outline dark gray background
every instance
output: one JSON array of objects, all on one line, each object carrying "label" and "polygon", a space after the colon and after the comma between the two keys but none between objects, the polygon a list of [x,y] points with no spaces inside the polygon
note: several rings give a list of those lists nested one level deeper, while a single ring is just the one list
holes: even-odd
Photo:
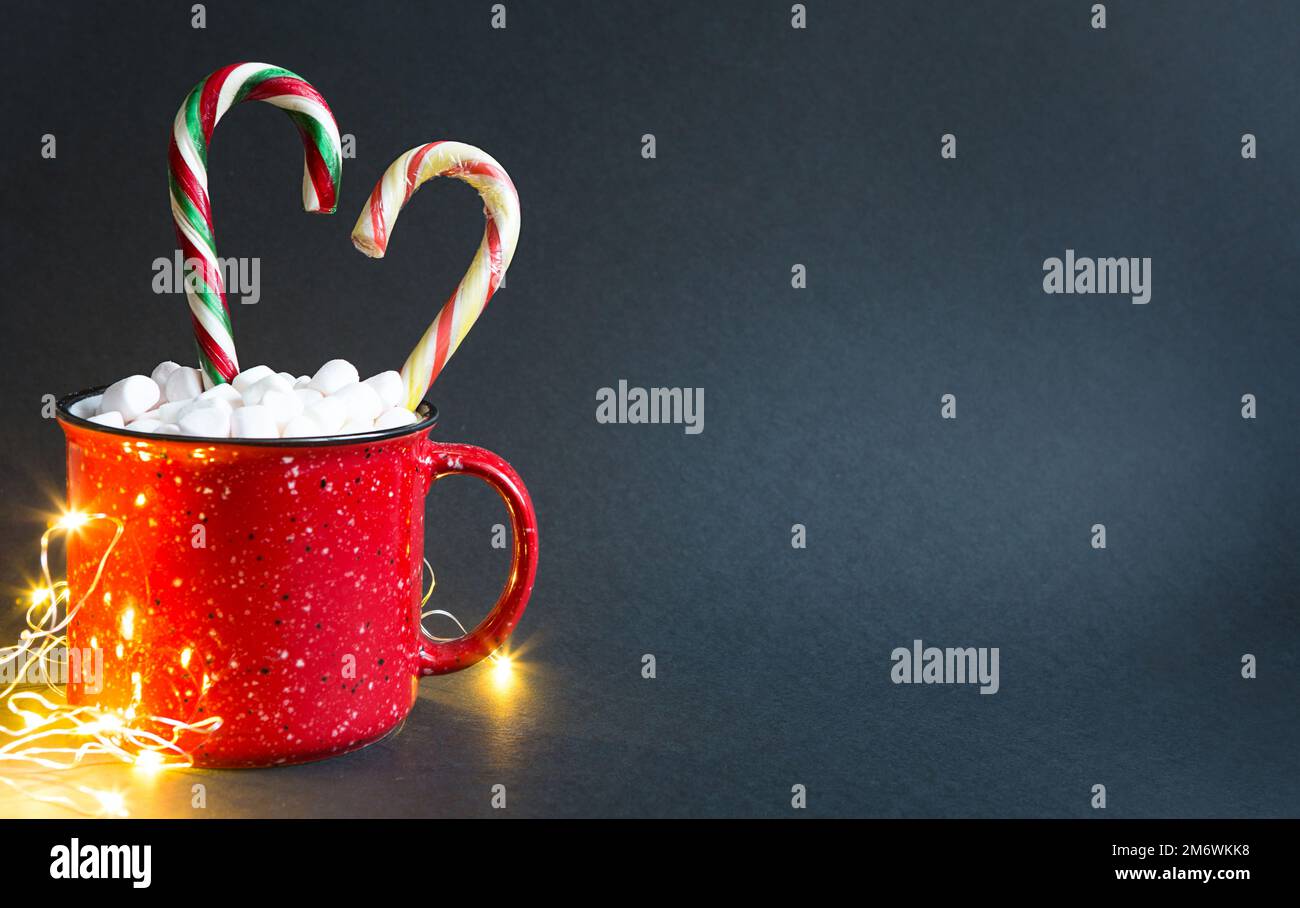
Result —
[{"label": "dark gray background", "polygon": [[[422,701],[401,734],[358,754],[303,768],[208,774],[209,810],[189,810],[190,774],[166,776],[133,802],[139,814],[489,815],[489,786],[507,784],[510,815],[786,815],[793,783],[808,786],[808,815],[1087,816],[1091,785],[1107,785],[1110,815],[1293,815],[1300,811],[1297,763],[1297,273],[1300,268],[1300,13],[1291,3],[1109,3],[1109,28],[1092,30],[1088,3],[810,3],[808,30],[791,30],[789,3],[509,3],[508,29],[494,32],[484,3],[208,4],[208,29],[190,29],[188,4],[11,5],[3,31],[3,237],[5,393],[0,399],[3,579],[17,590],[35,571],[38,522],[63,485],[61,433],[39,417],[40,399],[193,356],[183,298],[152,295],[150,262],[174,249],[166,186],[166,132],[185,91],[213,68],[243,58],[282,64],[314,82],[357,143],[334,218],[299,211],[300,147],[279,110],[246,104],[222,121],[213,142],[211,187],[221,255],[262,257],[262,302],[232,308],[241,360],[302,372],[342,355],[368,373],[396,367],[459,277],[481,235],[480,205],[467,186],[431,184],[405,212],[388,258],[377,264],[352,250],[347,234],[371,186],[394,156],[421,141],[451,137],[487,148],[512,174],[523,201],[523,232],[508,282],[435,386],[443,439],[481,443],[511,460],[528,482],[541,517],[541,567],[532,605],[516,636],[522,675],[509,695],[494,693],[483,670],[422,682]],[[500,507],[488,490],[461,481],[438,487],[429,510],[438,604],[476,621],[499,585],[508,557],[488,544]],[[1002,691],[891,685],[889,652],[917,638],[938,646],[1000,646]],[[1153,300],[1043,295],[1042,261],[1069,248],[1091,256],[1152,256]],[[595,390],[618,382],[705,388],[705,431],[595,423]],[[941,394],[958,395],[959,420],[939,419]],[[1240,158],[1241,133],[1259,136],[1259,160]],[[939,137],[957,134],[959,159],[940,160]],[[1106,523],[1110,548],[1093,551],[1088,528]],[[1258,395],[1259,419],[1241,420],[1239,398]],[[1258,655],[1259,679],[1239,677],[1244,652]],[[657,654],[659,678],[640,678],[641,654]],[[808,265],[808,289],[790,289],[794,262]],[[658,160],[642,160],[639,137],[657,135]],[[790,548],[794,522],[808,525],[808,549]],[[39,156],[45,132],[58,136],[58,160]]]}]

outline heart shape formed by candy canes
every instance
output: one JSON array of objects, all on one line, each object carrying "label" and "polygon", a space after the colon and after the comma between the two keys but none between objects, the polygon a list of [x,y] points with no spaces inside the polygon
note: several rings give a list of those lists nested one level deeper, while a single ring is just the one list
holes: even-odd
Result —
[{"label": "heart shape formed by candy canes", "polygon": [[260,100],[285,110],[299,131],[304,149],[303,207],[306,212],[334,213],[337,206],[342,157],[339,131],[332,112],[320,93],[302,78],[285,69],[262,63],[236,63],[214,71],[191,90],[175,117],[169,149],[169,175],[171,207],[185,263],[194,270],[186,275],[185,288],[202,367],[214,384],[231,381],[239,371],[230,318],[216,252],[207,175],[207,150],[215,125],[232,106],[244,100]]},{"label": "heart shape formed by candy canes", "polygon": [[459,142],[438,141],[412,148],[394,161],[376,185],[351,234],[356,249],[373,258],[383,258],[400,210],[423,183],[435,177],[455,177],[474,187],[483,199],[486,223],[483,238],[469,267],[450,299],[446,302],[406,360],[401,372],[406,391],[406,407],[413,410],[465,337],[496,290],[512,260],[520,228],[520,208],[518,194],[511,179],[498,162],[479,148]]}]

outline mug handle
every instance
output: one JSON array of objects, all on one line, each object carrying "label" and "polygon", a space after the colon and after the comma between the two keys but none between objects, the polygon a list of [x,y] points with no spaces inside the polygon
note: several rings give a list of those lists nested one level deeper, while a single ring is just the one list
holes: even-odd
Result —
[{"label": "mug handle", "polygon": [[480,624],[467,634],[449,641],[439,641],[422,628],[423,640],[419,655],[419,672],[421,676],[444,674],[468,668],[488,656],[506,640],[526,608],[534,582],[538,559],[538,531],[535,512],[529,495],[520,477],[506,461],[485,449],[465,444],[448,444],[429,441],[427,453],[430,476],[429,485],[446,476],[456,474],[472,475],[484,480],[497,491],[507,507],[513,534],[513,559],[510,573],[496,604]]}]

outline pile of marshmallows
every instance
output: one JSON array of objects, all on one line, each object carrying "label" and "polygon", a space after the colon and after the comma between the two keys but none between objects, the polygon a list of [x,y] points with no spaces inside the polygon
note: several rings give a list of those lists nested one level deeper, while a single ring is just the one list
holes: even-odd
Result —
[{"label": "pile of marshmallows", "polygon": [[102,395],[83,399],[70,406],[72,414],[102,425],[155,434],[226,438],[322,437],[390,429],[418,422],[416,414],[402,406],[406,389],[397,371],[387,371],[362,381],[355,366],[338,358],[325,363],[313,376],[295,376],[260,365],[240,372],[231,383],[212,386],[200,370],[168,361],[157,366],[150,376],[134,375],[110,385]]}]

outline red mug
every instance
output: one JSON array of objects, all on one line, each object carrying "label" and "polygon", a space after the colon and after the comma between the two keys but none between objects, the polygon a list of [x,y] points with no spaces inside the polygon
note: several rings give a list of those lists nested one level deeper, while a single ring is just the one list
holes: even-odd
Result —
[{"label": "red mug", "polygon": [[[103,669],[96,687],[70,678],[68,702],[196,724],[220,716],[215,731],[185,731],[178,742],[200,767],[250,767],[312,761],[363,747],[399,727],[415,704],[418,677],[468,668],[497,649],[516,626],[532,591],[538,556],[537,520],[527,491],[510,464],[482,448],[432,441],[437,410],[424,402],[418,423],[396,429],[329,438],[219,439],[153,435],[98,425],[70,413],[70,405],[102,388],[67,396],[58,404],[58,418],[67,440],[68,506],[76,512],[108,514],[124,522],[124,533],[105,564],[98,585],[73,616],[68,629],[68,648],[103,651]],[[493,486],[507,505],[514,538],[512,567],[498,602],[477,628],[452,641],[437,641],[421,628],[425,496],[434,481],[453,474],[475,475]],[[67,573],[73,603],[88,589],[115,529],[105,521],[89,521],[68,536]]]}]

